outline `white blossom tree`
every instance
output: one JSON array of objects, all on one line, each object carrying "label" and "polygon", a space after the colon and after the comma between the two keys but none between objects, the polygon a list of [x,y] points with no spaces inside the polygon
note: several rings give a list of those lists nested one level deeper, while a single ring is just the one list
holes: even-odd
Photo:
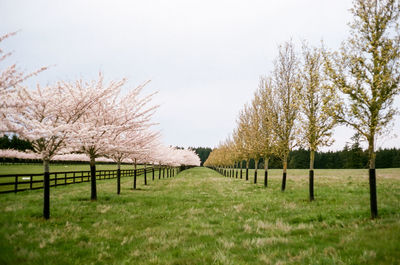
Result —
[{"label": "white blossom tree", "polygon": [[17,133],[22,138],[31,141],[34,151],[39,154],[43,162],[44,170],[44,216],[47,220],[50,216],[49,197],[50,199],[49,163],[55,155],[69,151],[67,144],[69,138],[73,127],[86,111],[88,107],[94,104],[102,98],[110,93],[110,88],[99,87],[97,82],[86,83],[81,80],[72,83],[66,82],[59,82],[53,86],[41,87],[38,85],[36,90],[30,90],[26,88],[21,88],[14,95],[13,100],[19,104],[19,108],[10,108],[4,115],[8,131]]},{"label": "white blossom tree", "polygon": [[108,157],[112,159],[117,165],[117,194],[120,194],[120,176],[121,178],[120,167],[122,162],[130,160],[132,154],[138,154],[150,153],[152,147],[154,142],[159,138],[159,133],[150,131],[151,130],[145,129],[140,128],[136,130],[133,129],[122,132],[118,134],[115,134],[114,138],[108,146],[106,152]]},{"label": "white blossom tree", "polygon": [[[118,135],[129,131],[142,130],[148,128],[151,124],[151,118],[157,106],[147,106],[154,94],[141,98],[140,94],[143,88],[149,81],[133,89],[126,95],[121,95],[121,90],[127,81],[123,79],[117,82],[111,82],[108,86],[113,88],[111,94],[87,108],[84,114],[74,128],[70,143],[75,149],[88,155],[90,159],[91,179],[91,200],[97,200],[96,175],[95,158],[107,155],[108,149]],[[105,86],[101,82],[98,86]]]}]

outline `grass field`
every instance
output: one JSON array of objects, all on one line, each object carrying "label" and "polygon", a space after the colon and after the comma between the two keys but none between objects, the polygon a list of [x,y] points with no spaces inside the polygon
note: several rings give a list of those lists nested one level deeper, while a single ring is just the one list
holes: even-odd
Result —
[{"label": "grass field", "polygon": [[116,180],[98,181],[98,202],[88,201],[89,183],[60,187],[51,190],[51,220],[45,221],[41,218],[42,204],[42,190],[0,195],[0,264],[400,264],[400,169],[378,170],[378,202],[380,219],[370,220],[368,182],[362,170],[316,170],[315,191],[316,201],[309,203],[308,198],[307,171],[289,171],[286,192],[280,192],[280,170],[272,171],[268,189],[262,186],[262,176],[258,185],[238,179],[225,178],[210,169],[194,168],[182,172],[174,178],[157,180],[135,191],[131,190],[131,179],[122,179],[122,195],[116,195]]}]

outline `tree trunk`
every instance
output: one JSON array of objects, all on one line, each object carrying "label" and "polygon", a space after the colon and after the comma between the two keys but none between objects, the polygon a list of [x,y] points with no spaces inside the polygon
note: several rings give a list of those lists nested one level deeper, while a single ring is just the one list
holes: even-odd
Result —
[{"label": "tree trunk", "polygon": [[377,197],[376,186],[376,176],[375,161],[374,140],[374,134],[369,140],[368,157],[369,155],[369,175],[370,195],[370,202],[371,214],[371,218],[374,219],[378,217]]},{"label": "tree trunk", "polygon": [[249,179],[248,177],[249,165],[249,160],[246,160],[246,181],[250,180]]},{"label": "tree trunk", "polygon": [[144,185],[147,185],[147,166],[148,165],[144,164]]},{"label": "tree trunk", "polygon": [[310,201],[313,201],[314,199],[314,165],[315,155],[315,151],[311,149],[310,152],[310,161],[309,178],[309,197]]},{"label": "tree trunk", "polygon": [[236,180],[238,177],[238,163],[235,163],[235,170],[236,174],[235,172],[236,176]]},{"label": "tree trunk", "polygon": [[265,158],[264,159],[264,186],[267,187],[268,185],[268,168],[269,158],[267,157]]},{"label": "tree trunk", "polygon": [[242,160],[240,163],[240,179],[242,179],[242,170],[243,164],[242,166],[243,162]]},{"label": "tree trunk", "polygon": [[137,169],[134,169],[134,174],[133,187],[134,191],[136,189],[136,185],[137,175]]},{"label": "tree trunk", "polygon": [[258,167],[259,159],[256,159],[255,161],[255,165],[254,180],[254,184],[258,183],[257,182],[257,171]]},{"label": "tree trunk", "polygon": [[92,156],[90,158],[90,162],[91,180],[91,199],[92,201],[96,201],[97,199],[96,179],[96,173],[95,158],[96,157]]},{"label": "tree trunk", "polygon": [[281,190],[284,191],[285,191],[286,185],[287,168],[287,156],[285,156],[283,160],[283,172],[282,185]]},{"label": "tree trunk", "polygon": [[44,201],[43,212],[43,216],[46,220],[50,218],[50,182],[49,165],[49,161],[48,159],[44,159],[43,161],[44,173],[44,180],[43,184],[44,188]]},{"label": "tree trunk", "polygon": [[155,180],[155,176],[154,163],[152,166],[152,180],[154,181]]},{"label": "tree trunk", "polygon": [[118,162],[117,165],[117,194],[120,194],[121,180],[121,175],[120,162]]}]

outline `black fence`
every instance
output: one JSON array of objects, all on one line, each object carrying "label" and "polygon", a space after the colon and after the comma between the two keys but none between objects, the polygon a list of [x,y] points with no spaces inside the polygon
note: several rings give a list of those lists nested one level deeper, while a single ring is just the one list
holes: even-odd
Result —
[{"label": "black fence", "polygon": [[[0,175],[0,193],[4,193],[19,192],[27,190],[43,189],[43,183],[44,173],[40,173],[38,174],[14,174]],[[85,182],[90,182],[91,172],[89,171],[70,171],[66,172],[50,172],[50,187],[54,187]],[[96,173],[96,180],[112,179],[117,178],[117,174],[118,170],[98,170]],[[154,181],[154,172],[158,171],[165,176],[164,171],[169,169],[162,167],[147,167],[146,169],[142,168],[136,170],[136,177],[150,173],[152,173],[153,179]],[[121,177],[135,177],[135,169],[130,170],[120,170],[121,174]]]}]

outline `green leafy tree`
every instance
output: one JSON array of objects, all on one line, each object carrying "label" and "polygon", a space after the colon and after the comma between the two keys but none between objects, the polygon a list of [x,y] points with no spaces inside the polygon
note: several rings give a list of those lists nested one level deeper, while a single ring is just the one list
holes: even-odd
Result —
[{"label": "green leafy tree", "polygon": [[298,136],[298,126],[295,121],[298,119],[299,105],[299,92],[298,61],[293,43],[289,41],[280,46],[279,51],[279,55],[275,63],[272,80],[273,92],[274,97],[270,103],[273,109],[271,118],[274,125],[274,133],[276,137],[276,143],[275,154],[281,158],[283,165],[282,190],[283,192],[286,186],[287,168],[289,154],[296,143],[296,136]]},{"label": "green leafy tree", "polygon": [[323,70],[323,58],[321,52],[316,48],[310,48],[305,42],[303,45],[303,51],[302,70],[300,73],[301,92],[299,94],[300,98],[299,103],[303,118],[302,121],[302,138],[306,147],[310,150],[309,177],[309,197],[310,201],[314,200],[314,168],[315,152],[322,146],[329,146],[332,142],[332,129],[336,123],[329,111],[334,106],[333,96],[330,89],[328,89],[325,85]]},{"label": "green leafy tree", "polygon": [[399,84],[400,80],[400,38],[399,25],[400,3],[396,0],[355,0],[351,11],[354,16],[354,20],[351,24],[351,34],[338,53],[326,54],[325,59],[326,71],[334,88],[340,95],[339,101],[333,113],[337,121],[352,127],[368,142],[369,177],[371,217],[376,219],[378,212],[376,190],[375,149],[377,136],[387,133],[386,129],[392,120],[395,112],[392,104],[395,96],[400,92]]}]

